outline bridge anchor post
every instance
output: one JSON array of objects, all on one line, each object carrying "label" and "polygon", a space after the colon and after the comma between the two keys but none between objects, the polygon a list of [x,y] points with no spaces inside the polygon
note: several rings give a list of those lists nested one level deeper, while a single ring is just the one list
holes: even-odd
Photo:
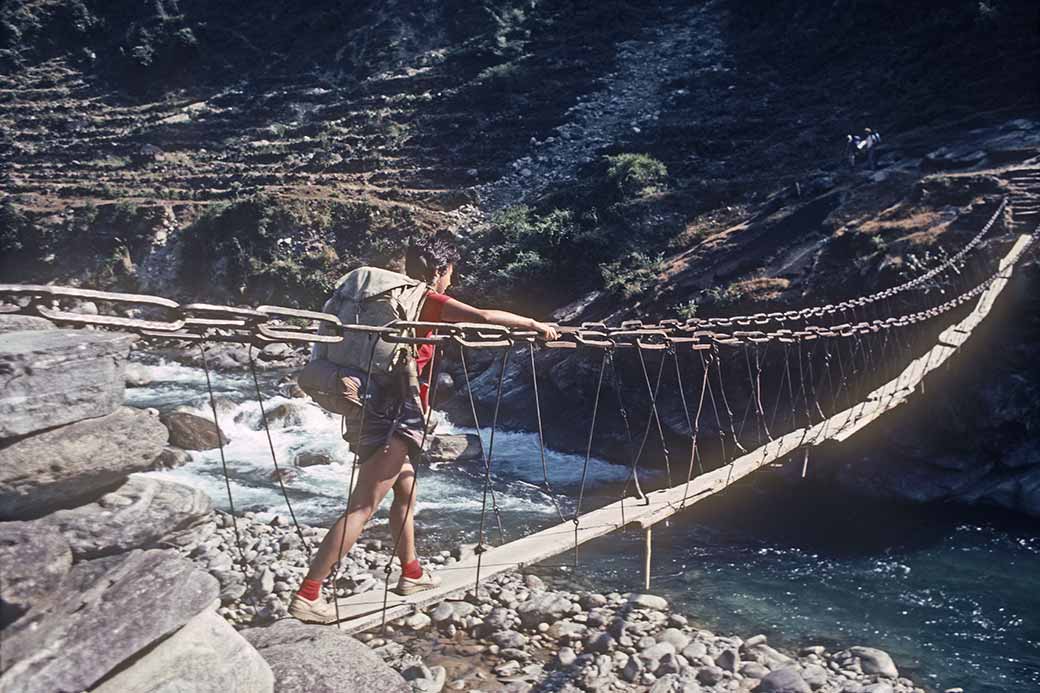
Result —
[{"label": "bridge anchor post", "polygon": [[652,537],[652,526],[645,528],[644,537],[644,589],[650,590],[651,576]]}]

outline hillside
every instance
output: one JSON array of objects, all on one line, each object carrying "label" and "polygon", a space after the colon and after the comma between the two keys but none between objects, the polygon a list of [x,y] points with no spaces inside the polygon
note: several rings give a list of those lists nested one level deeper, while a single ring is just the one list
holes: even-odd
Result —
[{"label": "hillside", "polygon": [[[974,232],[1003,194],[1014,196],[1006,227],[1029,231],[1040,215],[1040,47],[1036,4],[1019,0],[945,3],[943,9],[903,2],[662,2],[646,5],[618,0],[359,2],[348,10],[340,3],[33,0],[0,8],[0,184],[0,275],[4,281],[52,281],[234,303],[273,302],[312,308],[320,304],[336,277],[360,263],[394,264],[408,237],[446,227],[461,229],[468,246],[457,289],[460,297],[569,321],[700,315],[824,302],[891,285],[931,264]],[[884,135],[878,171],[850,170],[843,158],[845,135],[870,126]],[[554,400],[563,411],[581,397],[580,363],[556,366]],[[571,431],[548,431],[553,444],[577,448]],[[1001,382],[1018,382],[1015,368],[1005,363]],[[1012,435],[1011,448],[1029,436],[1030,426]],[[532,425],[518,414],[510,425]]]},{"label": "hillside", "polygon": [[[794,185],[804,195],[851,184],[840,160],[844,135],[868,125],[885,133],[884,168],[900,170],[875,202],[873,190],[823,231],[887,207],[912,187],[920,172],[903,166],[972,128],[1037,113],[1035,10],[1028,2],[958,3],[939,13],[889,1],[868,9],[856,3],[658,3],[648,7],[620,1],[363,3],[349,12],[336,3],[85,2],[49,0],[6,4],[0,18],[0,121],[3,126],[3,274],[13,279],[48,278],[232,300],[315,304],[331,278],[357,262],[388,262],[408,235],[446,226],[474,226],[468,286],[506,296],[517,281],[554,284],[535,292],[533,309],[550,310],[606,284],[600,269],[620,260],[634,279],[661,271],[703,274],[689,256],[702,240],[769,208]],[[603,157],[644,153],[664,166],[646,184],[620,185]],[[547,234],[589,251],[562,267],[522,260],[561,249],[543,247]],[[665,287],[668,305],[685,303],[693,286],[681,278]],[[816,211],[814,223],[846,203]]]}]

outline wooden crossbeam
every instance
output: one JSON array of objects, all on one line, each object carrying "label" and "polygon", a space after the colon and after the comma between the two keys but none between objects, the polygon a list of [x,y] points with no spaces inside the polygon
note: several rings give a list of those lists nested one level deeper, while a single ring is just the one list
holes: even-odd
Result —
[{"label": "wooden crossbeam", "polygon": [[[550,557],[576,550],[577,546],[628,526],[636,526],[647,529],[695,503],[723,490],[741,478],[806,446],[817,445],[829,440],[844,441],[888,411],[904,403],[928,373],[940,367],[957,349],[946,344],[962,345],[989,312],[1010,278],[1013,267],[1029,244],[1029,236],[1021,236],[1000,263],[997,277],[982,294],[973,311],[961,321],[941,333],[937,344],[926,353],[913,361],[895,378],[871,392],[866,399],[812,426],[795,430],[771,441],[722,467],[670,488],[649,493],[645,499],[628,497],[582,515],[579,523],[565,522],[489,550],[480,557],[472,557],[437,571],[443,582],[439,588],[404,597],[392,593],[387,596],[387,620],[395,619],[474,587],[478,570],[482,579],[510,570],[535,564]],[[381,624],[384,595],[382,588],[340,600],[341,627],[350,632],[360,632]]]}]

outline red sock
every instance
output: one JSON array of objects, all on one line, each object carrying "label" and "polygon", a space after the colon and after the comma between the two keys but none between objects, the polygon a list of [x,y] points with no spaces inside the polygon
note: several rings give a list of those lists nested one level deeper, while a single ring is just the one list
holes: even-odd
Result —
[{"label": "red sock", "polygon": [[402,565],[402,570],[404,577],[411,579],[417,579],[421,577],[423,573],[419,560],[417,559]]},{"label": "red sock", "polygon": [[321,581],[305,578],[302,583],[298,591],[298,594],[305,599],[312,601],[316,600],[320,595],[321,591]]}]

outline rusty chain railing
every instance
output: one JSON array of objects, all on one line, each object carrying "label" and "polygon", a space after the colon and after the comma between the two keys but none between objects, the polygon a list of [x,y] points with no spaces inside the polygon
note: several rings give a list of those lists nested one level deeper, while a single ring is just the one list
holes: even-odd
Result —
[{"label": "rusty chain railing", "polygon": [[[709,350],[715,345],[738,345],[771,342],[809,341],[822,337],[850,337],[874,333],[924,322],[950,311],[977,296],[1000,275],[999,269],[983,282],[949,300],[913,313],[864,321],[822,325],[808,323],[808,319],[841,315],[844,307],[855,307],[905,289],[910,283],[874,295],[842,303],[797,311],[705,320],[663,320],[652,324],[628,320],[617,326],[587,322],[577,326],[559,326],[560,338],[552,341],[542,341],[534,331],[513,330],[493,324],[395,321],[383,326],[344,324],[333,314],[268,305],[253,308],[222,306],[202,303],[180,304],[167,298],[141,294],[120,293],[44,285],[0,285],[0,311],[41,316],[59,324],[117,329],[132,332],[151,339],[242,343],[261,347],[274,343],[299,344],[340,342],[345,332],[368,332],[394,343],[444,344],[450,342],[469,348],[498,348],[537,341],[541,347],[551,349],[608,348],[633,348],[660,350],[687,347],[693,350]],[[77,313],[60,306],[68,300],[93,301],[131,309],[130,315]],[[718,331],[709,327],[755,325],[775,319],[805,321],[799,329]],[[433,330],[428,336],[418,337],[415,330]],[[320,324],[336,334],[318,334]],[[1030,247],[1036,240],[1040,227],[1030,236]],[[920,286],[927,274],[912,281]]]},{"label": "rusty chain railing", "polygon": [[[247,308],[198,303],[182,304],[164,297],[46,285],[0,284],[0,313],[17,313],[41,316],[59,324],[117,329],[132,332],[150,339],[241,343],[262,347],[271,343],[300,344],[340,342],[347,331],[377,334],[389,343],[440,344],[451,342],[470,348],[498,348],[537,341],[543,348],[556,349],[639,347],[650,351],[686,347],[703,351],[717,345],[742,345],[776,341],[784,343],[828,337],[853,337],[915,324],[940,316],[980,294],[999,275],[999,270],[978,285],[949,300],[913,313],[864,321],[824,324],[846,319],[849,312],[922,286],[946,270],[959,271],[958,264],[982,242],[1008,204],[1004,197],[985,225],[966,245],[940,265],[900,285],[876,293],[837,303],[786,311],[711,318],[665,319],[649,324],[634,319],[613,327],[600,322],[586,322],[578,326],[559,326],[560,339],[544,342],[535,331],[512,330],[492,324],[396,321],[383,326],[344,324],[333,314],[269,305]],[[90,314],[62,308],[62,301],[99,301],[124,314]],[[717,328],[755,327],[801,321],[800,329],[732,329],[721,331]],[[1040,226],[1030,236],[1030,246],[1036,241]],[[416,336],[417,329],[429,332],[426,336]]]}]

